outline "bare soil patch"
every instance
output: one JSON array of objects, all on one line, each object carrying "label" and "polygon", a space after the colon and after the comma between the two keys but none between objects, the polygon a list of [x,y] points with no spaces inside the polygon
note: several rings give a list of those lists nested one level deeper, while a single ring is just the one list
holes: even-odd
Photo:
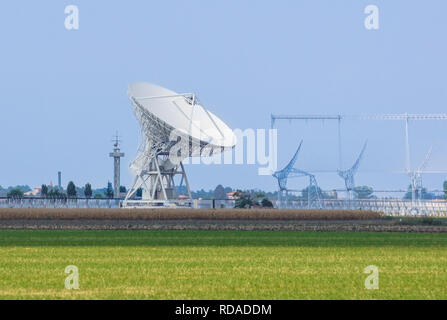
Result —
[{"label": "bare soil patch", "polygon": [[0,229],[19,230],[216,230],[239,231],[304,231],[327,232],[394,232],[417,233],[447,233],[447,226],[399,225],[382,220],[346,221],[285,221],[263,220],[254,221],[242,220],[216,220],[212,221],[208,220],[0,220]]}]

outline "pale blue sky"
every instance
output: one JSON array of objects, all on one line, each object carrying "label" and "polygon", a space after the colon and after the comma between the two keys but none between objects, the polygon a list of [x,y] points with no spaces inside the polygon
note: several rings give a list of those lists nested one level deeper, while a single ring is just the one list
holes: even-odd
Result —
[{"label": "pale blue sky", "polygon": [[[402,0],[384,1],[373,0],[207,1],[18,1],[2,2],[0,13],[0,105],[2,110],[0,120],[1,148],[0,185],[28,184],[34,186],[56,180],[58,170],[62,170],[64,184],[71,180],[80,185],[90,182],[96,187],[103,187],[112,177],[112,160],[108,158],[111,136],[119,129],[126,154],[122,168],[122,184],[128,185],[132,179],[127,167],[136,152],[140,132],[126,96],[127,85],[135,81],[152,82],[180,92],[196,92],[204,104],[233,128],[269,128],[271,113],[323,113],[363,114],[386,113],[441,113],[447,110],[447,65],[446,20],[447,2],[443,0],[413,1]],[[403,123],[347,123],[343,132],[345,165],[353,161],[366,138],[370,141],[357,181],[381,189],[399,189],[408,186],[408,178],[391,172],[404,169]],[[335,145],[335,126],[328,124],[283,123],[279,125],[279,165],[283,166],[293,154],[299,139],[305,139],[298,165],[304,169],[323,170],[336,169],[338,160]],[[241,188],[277,189],[273,178],[258,176],[256,166],[202,166],[187,167],[193,189],[214,188],[218,183]],[[421,162],[430,145],[435,149],[428,170],[446,169],[445,123],[426,122],[412,125],[412,163]],[[69,4],[78,5],[80,12],[80,30],[68,32],[64,27],[64,7]],[[371,3],[380,8],[380,30],[370,32],[364,28],[364,8]],[[322,189],[341,188],[343,183],[334,173],[317,175]],[[429,175],[425,180],[429,188],[440,188],[444,175]]]}]

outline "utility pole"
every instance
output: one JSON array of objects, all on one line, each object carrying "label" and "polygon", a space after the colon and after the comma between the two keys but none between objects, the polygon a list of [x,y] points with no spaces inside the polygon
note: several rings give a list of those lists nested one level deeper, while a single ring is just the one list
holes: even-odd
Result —
[{"label": "utility pole", "polygon": [[115,139],[111,142],[114,142],[114,147],[113,152],[109,154],[109,156],[114,158],[114,196],[116,199],[120,198],[120,158],[125,156],[125,154],[120,152],[120,150],[119,145],[121,141],[119,140],[118,131],[115,137]]}]

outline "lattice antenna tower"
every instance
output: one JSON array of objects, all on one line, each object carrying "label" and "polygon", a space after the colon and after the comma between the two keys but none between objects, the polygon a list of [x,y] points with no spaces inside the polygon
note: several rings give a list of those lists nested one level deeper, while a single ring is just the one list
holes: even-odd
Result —
[{"label": "lattice antenna tower", "polygon": [[351,200],[353,199],[353,191],[355,187],[355,174],[357,173],[365,151],[367,146],[367,141],[366,141],[357,159],[351,168],[347,170],[338,170],[338,175],[344,180],[345,184],[346,192],[347,190],[348,199]]}]

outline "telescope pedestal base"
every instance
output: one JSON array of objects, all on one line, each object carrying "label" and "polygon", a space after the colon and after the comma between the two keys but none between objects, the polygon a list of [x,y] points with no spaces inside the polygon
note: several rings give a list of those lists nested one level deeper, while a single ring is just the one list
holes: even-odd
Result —
[{"label": "telescope pedestal base", "polygon": [[[123,203],[123,207],[133,207],[141,205],[145,203],[147,207],[171,207],[179,206],[183,207],[186,202],[192,203],[192,199],[188,181],[184,167],[181,162],[177,165],[172,167],[172,165],[167,168],[160,164],[167,164],[167,155],[161,154],[156,156],[151,160],[148,168],[136,176],[133,186],[129,191]],[[184,181],[188,197],[188,199],[181,199],[177,196],[177,192],[174,177],[177,175],[181,175],[181,181],[178,187],[182,187]],[[142,190],[142,196],[141,200],[134,200],[132,198],[140,187]]]}]

